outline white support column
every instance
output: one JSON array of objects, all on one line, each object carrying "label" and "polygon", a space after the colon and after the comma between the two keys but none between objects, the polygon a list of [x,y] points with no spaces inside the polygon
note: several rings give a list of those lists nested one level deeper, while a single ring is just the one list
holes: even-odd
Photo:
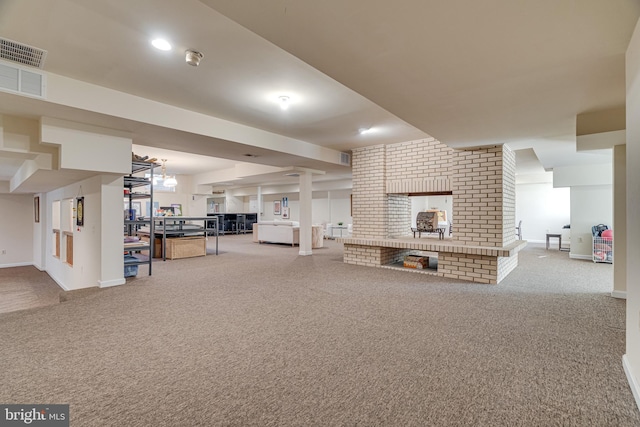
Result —
[{"label": "white support column", "polygon": [[263,201],[261,189],[261,186],[257,186],[257,203],[258,207],[257,212],[257,219],[259,222],[261,218],[263,213]]},{"label": "white support column", "polygon": [[627,177],[626,168],[626,145],[615,145],[613,151],[613,171],[614,175],[613,180],[613,221],[614,243],[614,261],[613,265],[614,275],[612,297],[626,299],[627,287],[627,217],[626,194],[626,181]]},{"label": "white support column", "polygon": [[312,174],[310,171],[300,172],[300,223],[299,246],[299,255],[312,255]]},{"label": "white support column", "polygon": [[[48,201],[46,193],[39,193],[34,196],[38,196],[38,203],[37,201],[39,212],[38,214],[39,220],[38,224],[34,222],[33,235],[33,263],[35,267],[41,271],[46,271],[46,259],[47,261],[46,250],[47,246],[46,244],[48,232],[46,231],[52,228],[48,213]],[[34,210],[36,202],[34,198]]]}]

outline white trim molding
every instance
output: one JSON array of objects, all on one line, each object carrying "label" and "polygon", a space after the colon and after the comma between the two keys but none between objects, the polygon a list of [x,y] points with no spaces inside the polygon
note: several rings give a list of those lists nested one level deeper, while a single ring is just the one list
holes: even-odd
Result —
[{"label": "white trim molding", "polygon": [[0,264],[0,268],[8,268],[15,267],[27,266],[31,266],[35,265],[31,262],[25,262],[23,263],[16,263],[4,264]]},{"label": "white trim molding", "polygon": [[611,297],[621,299],[627,299],[627,295],[626,291],[619,291],[615,290],[611,292]]},{"label": "white trim molding", "polygon": [[637,405],[638,409],[640,409],[640,387],[633,374],[626,354],[622,356],[623,366],[628,382]]},{"label": "white trim molding", "polygon": [[122,278],[123,279],[116,279],[105,281],[98,281],[98,285],[100,288],[104,288],[122,285],[126,283],[126,279]]}]

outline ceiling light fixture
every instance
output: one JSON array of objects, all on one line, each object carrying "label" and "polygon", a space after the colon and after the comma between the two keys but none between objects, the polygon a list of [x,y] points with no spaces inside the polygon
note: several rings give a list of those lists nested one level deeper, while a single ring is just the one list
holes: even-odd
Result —
[{"label": "ceiling light fixture", "polygon": [[166,187],[174,187],[178,184],[176,179],[175,176],[168,176],[164,181],[163,185]]},{"label": "ceiling light fixture", "polygon": [[171,50],[172,46],[171,45],[167,40],[159,38],[158,38],[151,41],[151,44],[156,48],[163,51],[167,51]]},{"label": "ceiling light fixture", "polygon": [[362,135],[367,134],[373,132],[373,129],[371,128],[361,128],[360,127],[359,132]]},{"label": "ceiling light fixture", "polygon": [[285,95],[278,96],[280,107],[282,110],[286,110],[289,108],[290,102],[290,97]]},{"label": "ceiling light fixture", "polygon": [[187,64],[194,66],[198,66],[200,62],[204,56],[202,53],[194,50],[187,50],[185,53],[185,60]]},{"label": "ceiling light fixture", "polygon": [[[167,176],[166,173],[166,163],[167,159],[161,159],[162,161],[162,167],[161,167],[163,183],[162,185],[165,187],[174,187],[178,184],[176,179],[175,176]],[[155,182],[155,177],[154,180]]]}]

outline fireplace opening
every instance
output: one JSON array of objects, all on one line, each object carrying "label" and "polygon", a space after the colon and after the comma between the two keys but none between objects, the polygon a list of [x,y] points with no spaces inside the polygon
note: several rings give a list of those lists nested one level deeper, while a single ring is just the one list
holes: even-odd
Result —
[{"label": "fireplace opening", "polygon": [[416,229],[418,216],[419,212],[428,212],[433,213],[438,227],[445,229],[445,235],[451,236],[452,232],[452,227],[454,215],[453,208],[453,196],[451,192],[446,193],[414,193],[408,195],[411,207],[411,227]]}]

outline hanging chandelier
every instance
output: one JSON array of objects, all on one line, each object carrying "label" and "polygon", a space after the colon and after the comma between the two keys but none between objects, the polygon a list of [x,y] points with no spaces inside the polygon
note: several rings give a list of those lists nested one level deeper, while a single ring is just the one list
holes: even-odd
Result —
[{"label": "hanging chandelier", "polygon": [[162,161],[162,165],[161,170],[162,172],[163,186],[168,187],[173,187],[177,186],[178,183],[175,177],[175,175],[173,176],[167,176],[166,171],[166,163],[167,159],[161,159]]}]

